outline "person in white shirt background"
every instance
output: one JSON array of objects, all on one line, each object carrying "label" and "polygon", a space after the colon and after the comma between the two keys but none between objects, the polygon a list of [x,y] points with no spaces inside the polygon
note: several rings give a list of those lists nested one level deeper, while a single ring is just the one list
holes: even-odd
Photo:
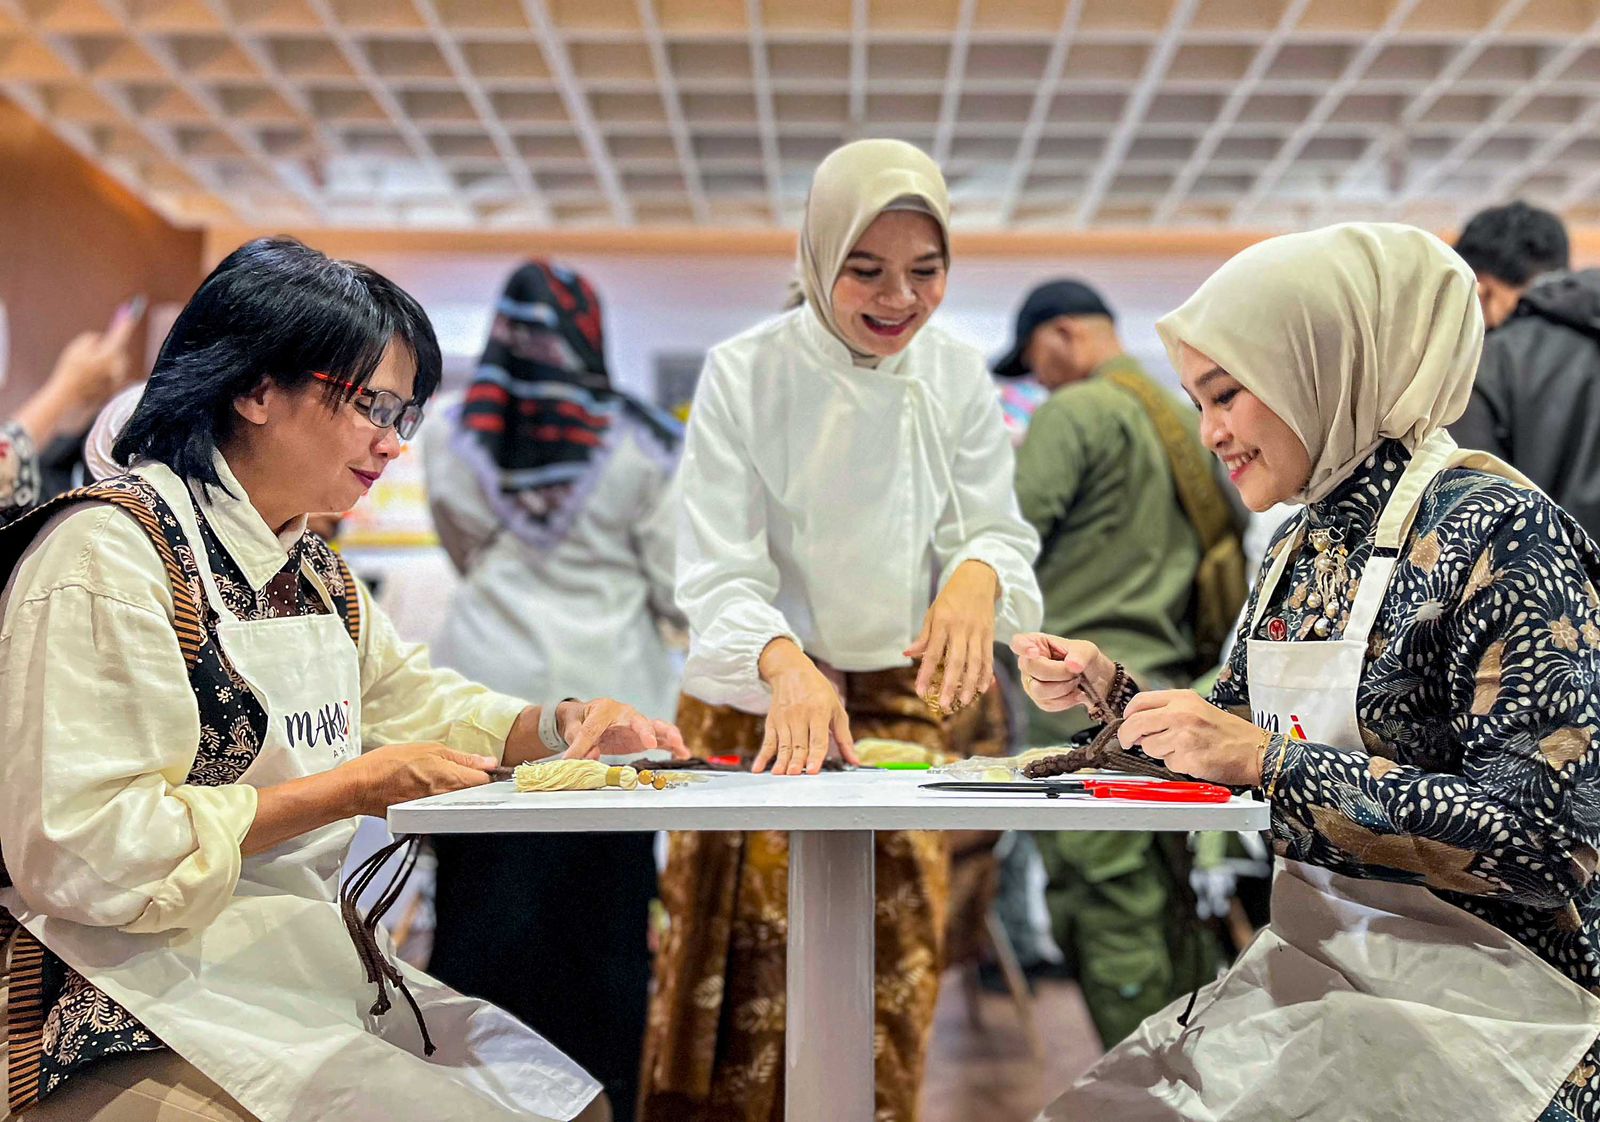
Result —
[{"label": "person in white shirt background", "polygon": [[[424,313],[411,297],[365,266],[332,260],[291,239],[259,239],[228,255],[177,318],[136,409],[111,453],[129,472],[28,514],[0,532],[0,959],[10,965],[0,1069],[7,1072],[9,1109],[43,1121],[118,1122],[148,1118],[289,1122],[335,1110],[344,1122],[609,1118],[599,1083],[544,1039],[490,1004],[464,997],[418,971],[389,963],[369,935],[354,954],[339,898],[339,873],[359,814],[380,815],[393,803],[488,782],[491,769],[553,754],[597,755],[602,743],[683,750],[676,729],[609,700],[531,705],[430,665],[423,648],[405,643],[333,552],[305,530],[307,512],[350,509],[398,454],[440,379],[440,349]],[[384,1017],[391,982],[410,1007]]]},{"label": "person in white shirt background", "polygon": [[[943,299],[949,258],[947,189],[936,163],[908,143],[874,139],[846,145],[822,161],[813,182],[800,235],[805,304],[712,349],[696,391],[680,475],[683,503],[676,592],[692,631],[678,720],[696,754],[755,753],[754,767],[797,776],[818,771],[830,755],[854,762],[853,738],[872,734],[946,747],[946,716],[978,699],[991,686],[993,642],[1034,627],[1043,610],[1031,565],[1039,546],[1012,493],[1013,456],[983,355],[927,323]],[[783,834],[673,834],[662,886],[670,926],[658,959],[644,1067],[643,1120],[781,1117],[787,849]],[[877,844],[878,1110],[903,1122],[913,1118],[937,990],[949,859],[937,833],[880,833]]]},{"label": "person in white shirt background", "polygon": [[[422,433],[430,509],[441,541],[462,579],[432,650],[436,662],[516,697],[618,697],[655,719],[672,716],[678,674],[657,623],[682,624],[672,599],[674,510],[670,496],[682,426],[668,414],[613,388],[607,366],[601,303],[585,277],[566,268],[534,260],[517,269],[506,283],[475,378],[460,405]],[[458,990],[493,1002],[539,1030],[603,1082],[618,1122],[633,1118],[650,972],[648,910],[657,890],[652,834],[536,834],[435,836],[437,914],[429,971]],[[563,948],[563,968],[553,971],[546,955],[528,955],[529,948]]]}]

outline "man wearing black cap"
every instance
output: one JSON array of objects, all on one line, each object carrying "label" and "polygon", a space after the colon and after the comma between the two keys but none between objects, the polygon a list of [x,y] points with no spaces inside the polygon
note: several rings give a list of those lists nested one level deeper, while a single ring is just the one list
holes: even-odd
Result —
[{"label": "man wearing black cap", "polygon": [[[1036,410],[1017,458],[1016,484],[1022,513],[1038,529],[1043,545],[1035,566],[1045,601],[1044,631],[1094,642],[1148,687],[1186,686],[1219,657],[1205,642],[1217,625],[1196,627],[1196,574],[1223,532],[1232,536],[1232,518],[1199,440],[1197,415],[1153,381],[1123,349],[1111,310],[1094,288],[1063,279],[1031,291],[1017,317],[1015,342],[994,369],[1002,378],[1032,374],[1052,395]],[[1214,952],[1188,907],[1186,860],[1149,832],[1072,832],[1037,836],[1050,880],[1047,894],[1054,933],[1075,968],[1098,1030],[1109,1047],[1174,998],[1203,981]],[[1029,742],[1036,746],[1058,745],[1087,725],[1082,711],[1050,714],[1029,706]],[[1242,602],[1242,555],[1229,537],[1240,564],[1233,614]]]}]

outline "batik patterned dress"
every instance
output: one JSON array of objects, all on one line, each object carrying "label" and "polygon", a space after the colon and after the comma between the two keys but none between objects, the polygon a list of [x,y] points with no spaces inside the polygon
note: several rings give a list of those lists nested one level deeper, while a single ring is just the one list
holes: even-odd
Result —
[{"label": "batik patterned dress", "polygon": [[[645,1051],[640,1122],[779,1122],[783,1119],[787,968],[788,834],[774,831],[751,833],[671,833],[669,856],[660,889],[671,924],[657,958]],[[915,1117],[944,953],[947,908],[950,900],[950,860],[944,835],[927,831],[887,831],[876,834],[875,1025],[876,1119],[880,1122],[911,1122]],[[844,675],[844,699],[854,738],[893,738],[959,754],[995,754],[1005,736],[998,695],[941,722],[915,692],[916,667]],[[765,718],[683,696],[677,718],[686,741],[698,755],[751,754],[762,738]]]},{"label": "batik patterned dress", "polygon": [[[1276,783],[1271,833],[1278,854],[1347,875],[1423,886],[1512,936],[1576,983],[1600,995],[1600,883],[1594,876],[1600,849],[1600,628],[1600,552],[1574,520],[1542,495],[1486,473],[1454,468],[1441,474],[1426,491],[1375,624],[1356,701],[1361,750],[1290,740],[1281,760],[1270,750],[1265,783]],[[1285,525],[1274,538],[1264,570],[1282,549],[1296,550],[1253,638],[1340,639],[1380,515],[1411,457],[1398,442],[1387,442],[1331,494]],[[1600,1052],[1591,1048],[1539,1122],[1600,1121]],[[1235,646],[1211,700],[1249,717],[1247,648]],[[1346,551],[1343,586],[1330,614],[1313,575],[1318,541]]]}]

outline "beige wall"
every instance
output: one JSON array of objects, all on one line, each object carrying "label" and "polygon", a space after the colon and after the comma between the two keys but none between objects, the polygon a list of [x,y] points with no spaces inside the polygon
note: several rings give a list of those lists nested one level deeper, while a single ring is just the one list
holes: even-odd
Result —
[{"label": "beige wall", "polygon": [[[176,228],[10,102],[0,98],[0,300],[5,304],[10,338],[8,374],[0,390],[0,417],[9,414],[45,378],[61,348],[79,331],[104,328],[119,302],[141,292],[154,304],[186,301],[201,277],[203,234]],[[147,354],[142,330],[134,345],[135,356]]]}]

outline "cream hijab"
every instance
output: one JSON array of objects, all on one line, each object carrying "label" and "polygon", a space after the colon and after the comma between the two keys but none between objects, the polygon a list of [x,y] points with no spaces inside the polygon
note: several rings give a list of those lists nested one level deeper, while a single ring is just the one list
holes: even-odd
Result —
[{"label": "cream hijab", "polygon": [[938,165],[927,155],[907,142],[873,138],[844,145],[827,156],[815,171],[800,235],[800,276],[807,302],[828,332],[843,344],[858,361],[870,358],[855,350],[839,328],[832,310],[832,289],[851,250],[870,224],[886,210],[911,209],[927,213],[938,223],[943,237],[946,265],[949,261],[949,203],[947,187]]},{"label": "cream hijab", "polygon": [[1268,239],[1237,254],[1212,275],[1188,301],[1155,324],[1175,368],[1183,342],[1219,365],[1288,424],[1305,445],[1313,466],[1305,489],[1293,501],[1309,504],[1327,495],[1385,439],[1396,438],[1412,450],[1465,412],[1482,348],[1484,329],[1473,272],[1444,242],[1419,228],[1389,223],[1352,223]]}]

